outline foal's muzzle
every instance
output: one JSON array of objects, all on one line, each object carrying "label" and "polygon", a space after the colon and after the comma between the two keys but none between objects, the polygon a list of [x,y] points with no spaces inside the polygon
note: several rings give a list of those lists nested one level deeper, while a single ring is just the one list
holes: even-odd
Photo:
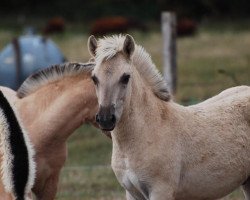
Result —
[{"label": "foal's muzzle", "polygon": [[101,129],[107,131],[112,131],[114,129],[116,122],[115,112],[115,108],[114,105],[113,105],[105,107],[101,106],[100,106],[99,110],[96,116],[96,121],[100,126]]}]

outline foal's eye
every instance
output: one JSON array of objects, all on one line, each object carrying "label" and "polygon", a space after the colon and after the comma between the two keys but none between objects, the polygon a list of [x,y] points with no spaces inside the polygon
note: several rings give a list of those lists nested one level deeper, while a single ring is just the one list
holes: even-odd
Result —
[{"label": "foal's eye", "polygon": [[94,75],[91,77],[95,85],[98,85],[99,82],[97,77]]},{"label": "foal's eye", "polygon": [[130,77],[130,75],[129,74],[125,74],[121,76],[123,77],[120,78],[120,81],[121,83],[126,85],[127,84],[128,84]]}]

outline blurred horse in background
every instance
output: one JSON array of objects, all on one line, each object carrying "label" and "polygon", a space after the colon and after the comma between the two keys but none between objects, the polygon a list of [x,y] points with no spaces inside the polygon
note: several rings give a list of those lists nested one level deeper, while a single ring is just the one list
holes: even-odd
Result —
[{"label": "blurred horse in background", "polygon": [[65,23],[66,25],[64,18],[60,17],[54,17],[50,19],[49,20],[46,24],[42,31],[43,35],[47,36],[51,34],[58,33],[63,33],[65,30]]},{"label": "blurred horse in background", "polygon": [[65,63],[67,64],[55,65],[33,74],[24,81],[17,93],[9,88],[0,88],[8,99],[15,105],[25,128],[28,130],[29,136],[36,152],[35,160],[37,164],[37,171],[36,180],[33,190],[38,200],[50,200],[54,199],[56,195],[58,182],[60,171],[64,164],[67,156],[67,148],[66,143],[69,136],[84,123],[91,122],[95,123],[95,117],[98,107],[94,85],[91,79],[91,72],[95,63]]},{"label": "blurred horse in background", "polygon": [[137,30],[145,32],[147,29],[146,25],[141,21],[136,19],[124,17],[122,16],[115,16],[113,17],[108,17],[97,19],[97,20],[93,22],[90,33],[94,35],[100,36],[101,35],[116,33],[123,33],[127,32],[131,30]]}]

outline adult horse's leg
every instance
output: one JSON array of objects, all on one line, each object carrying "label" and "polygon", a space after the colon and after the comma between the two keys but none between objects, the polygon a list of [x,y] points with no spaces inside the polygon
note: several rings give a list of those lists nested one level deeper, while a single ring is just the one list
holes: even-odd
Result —
[{"label": "adult horse's leg", "polygon": [[248,178],[246,182],[242,185],[243,193],[244,191],[245,200],[250,200],[250,179]]},{"label": "adult horse's leg", "polygon": [[59,173],[57,174],[53,174],[53,176],[50,176],[46,181],[45,187],[44,187],[42,192],[41,193],[37,195],[37,199],[40,200],[54,200],[56,196],[58,183],[59,177]]}]

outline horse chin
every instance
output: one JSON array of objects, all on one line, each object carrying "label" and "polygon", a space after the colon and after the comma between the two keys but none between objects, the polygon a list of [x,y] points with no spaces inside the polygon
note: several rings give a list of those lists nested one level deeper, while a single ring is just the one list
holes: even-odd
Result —
[{"label": "horse chin", "polygon": [[116,125],[116,124],[111,125],[113,126],[103,126],[99,124],[97,125],[99,125],[99,129],[104,132],[108,132],[113,131]]},{"label": "horse chin", "polygon": [[101,128],[101,130],[106,132],[106,131],[110,132],[108,131],[113,131],[115,127],[115,126],[111,128]]}]

